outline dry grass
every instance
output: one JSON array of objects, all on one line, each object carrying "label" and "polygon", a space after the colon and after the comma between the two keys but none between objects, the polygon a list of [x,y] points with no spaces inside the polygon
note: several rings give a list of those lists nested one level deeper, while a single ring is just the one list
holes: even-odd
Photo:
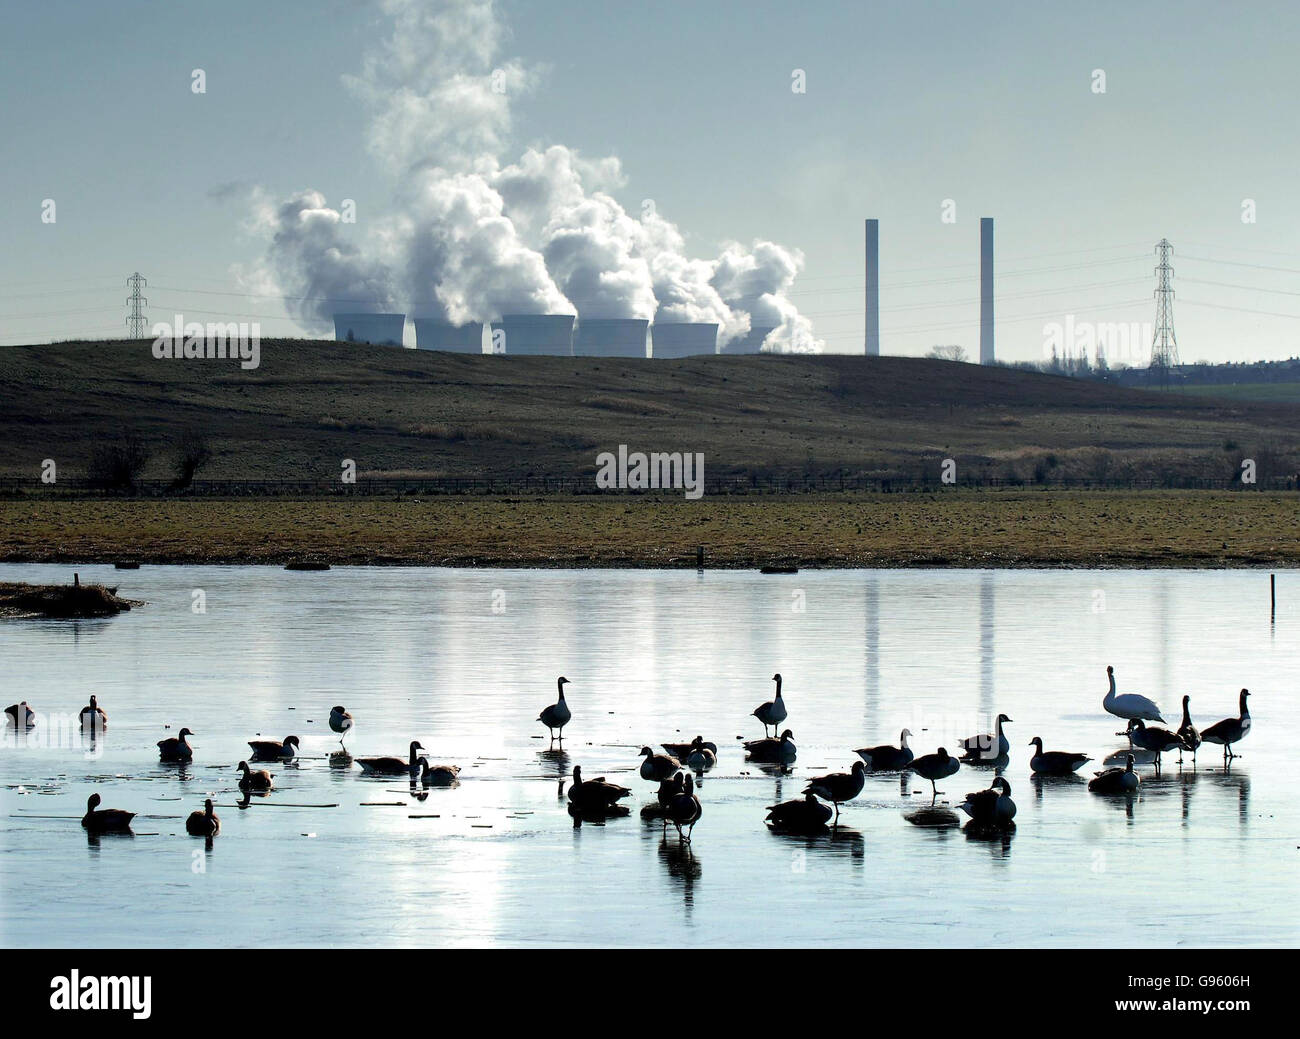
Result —
[{"label": "dry grass", "polygon": [[282,563],[297,558],[323,559],[335,564],[413,564],[525,566],[694,566],[696,545],[704,545],[710,567],[752,567],[773,562],[844,567],[960,566],[1251,566],[1300,564],[1300,498],[1294,495],[1241,492],[1134,492],[991,491],[932,494],[709,497],[694,503],[675,497],[613,495],[571,498],[302,501],[268,500],[113,501],[67,500],[0,502],[0,559],[14,561],[108,562],[127,556],[146,562]]}]

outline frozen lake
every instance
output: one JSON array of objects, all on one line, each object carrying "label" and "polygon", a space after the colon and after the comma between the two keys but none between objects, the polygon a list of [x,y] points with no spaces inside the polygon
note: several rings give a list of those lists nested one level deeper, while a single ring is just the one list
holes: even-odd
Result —
[{"label": "frozen lake", "polygon": [[[301,574],[262,567],[79,567],[82,582],[102,581],[149,605],[105,622],[0,621],[4,706],[24,698],[45,717],[30,736],[0,748],[0,941],[9,946],[502,945],[1294,945],[1300,935],[1300,819],[1287,749],[1300,721],[1300,574],[1279,572],[1279,619],[1270,625],[1267,573],[1247,571],[814,571],[788,576],[711,572],[347,569]],[[833,838],[799,839],[767,832],[764,806],[800,795],[807,776],[850,768],[855,747],[895,741],[906,726],[918,755],[988,728],[997,712],[1011,716],[1009,778],[1019,810],[1014,835],[991,841],[914,825],[903,817],[931,801],[929,784],[917,777],[872,777]],[[1141,794],[1130,802],[1088,793],[1082,780],[1033,781],[1028,741],[1092,755],[1085,777],[1122,743],[1119,721],[1102,712],[1107,663],[1115,665],[1120,690],[1154,697],[1175,729],[1184,692],[1200,728],[1237,713],[1237,691],[1249,687],[1254,728],[1225,773],[1220,747],[1204,745],[1196,772],[1168,754],[1162,777],[1143,767]],[[720,762],[698,791],[705,811],[688,850],[636,814],[656,789],[637,775],[637,749],[699,734],[719,744]],[[401,754],[418,738],[435,761],[462,765],[461,785],[413,799],[406,784],[329,766],[328,709],[341,702],[357,717],[347,748],[355,754]],[[770,697],[779,670],[799,755],[790,775],[771,775],[744,761],[737,738],[763,735],[751,709]],[[634,789],[631,817],[574,828],[556,784],[575,764]],[[301,737],[302,759],[272,766],[277,789],[239,809],[234,767],[257,738]],[[109,806],[137,812],[134,838],[89,838],[78,822],[93,791]],[[92,752],[78,738],[52,740],[60,713],[73,717],[95,692],[111,723]],[[547,753],[546,729],[535,720],[564,674],[573,713],[561,756]],[[184,817],[208,796],[217,802],[224,829],[211,848],[184,834]],[[184,771],[157,763],[156,741],[190,727],[196,760]],[[940,785],[951,805],[990,782],[992,770],[966,767]],[[0,580],[65,581],[73,568],[7,564]]]}]

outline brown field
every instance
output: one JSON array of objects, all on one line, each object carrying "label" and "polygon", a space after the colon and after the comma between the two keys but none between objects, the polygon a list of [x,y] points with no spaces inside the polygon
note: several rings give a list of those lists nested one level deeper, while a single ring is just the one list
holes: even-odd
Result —
[{"label": "brown field", "polygon": [[775,562],[837,567],[982,566],[1283,566],[1300,564],[1300,497],[1290,494],[1179,491],[1175,492],[956,491],[939,494],[710,497],[694,503],[673,497],[608,495],[576,498],[436,498],[428,500],[37,500],[0,502],[0,560],[66,562],[263,563],[310,559],[339,564],[659,567],[694,566],[696,546],[704,545],[709,567],[752,567]]}]

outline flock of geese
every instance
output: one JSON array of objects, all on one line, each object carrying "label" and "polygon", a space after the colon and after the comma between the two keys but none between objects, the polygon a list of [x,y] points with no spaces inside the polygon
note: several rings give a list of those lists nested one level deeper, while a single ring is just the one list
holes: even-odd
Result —
[{"label": "flock of geese", "polygon": [[[856,749],[857,760],[849,771],[811,777],[801,798],[768,806],[766,820],[774,830],[812,835],[838,825],[840,808],[863,792],[867,774],[913,773],[932,783],[932,806],[940,793],[936,783],[957,773],[962,764],[994,767],[997,774],[988,788],[967,794],[959,806],[977,828],[1013,829],[1016,810],[1009,782],[1001,775],[1011,748],[1003,727],[1014,720],[999,713],[993,731],[960,740],[960,755],[952,756],[945,747],[917,757],[909,745],[910,731],[903,728],[898,743]],[[1117,694],[1114,668],[1107,666],[1109,689],[1101,704],[1106,712],[1126,722],[1127,747],[1122,764],[1095,773],[1087,788],[1098,794],[1133,795],[1141,785],[1134,763],[1153,763],[1158,774],[1164,752],[1190,753],[1195,767],[1197,750],[1204,743],[1222,745],[1225,767],[1236,755],[1232,748],[1250,732],[1249,691],[1241,689],[1238,714],[1199,731],[1190,719],[1190,696],[1182,697],[1182,722],[1176,730],[1168,729],[1157,703],[1139,694]],[[662,818],[664,833],[672,822],[681,842],[689,842],[703,811],[696,780],[718,763],[718,746],[698,736],[688,743],[664,743],[660,754],[647,745],[641,748],[640,778],[658,784],[655,800],[642,809],[643,816]],[[341,751],[346,766],[354,761],[366,775],[408,778],[412,786],[457,786],[461,769],[458,765],[430,763],[419,740],[410,742],[407,756],[352,757]],[[743,743],[745,755],[752,762],[788,769],[798,756],[791,729],[781,729],[788,716],[780,673],[774,675],[775,696],[751,712],[764,726],[764,737]],[[623,802],[633,791],[601,777],[585,779],[580,765],[573,767],[567,807],[576,824],[630,814]],[[1030,771],[1041,776],[1070,776],[1092,759],[1081,753],[1044,749],[1042,737],[1033,737]],[[82,825],[92,833],[127,832],[136,813],[102,808],[99,793],[90,795]],[[554,746],[573,716],[564,696],[568,678],[557,678],[557,700],[538,715]],[[300,738],[290,735],[281,740],[249,740],[252,761],[290,761],[300,752]],[[187,727],[157,743],[160,762],[186,764],[194,760]],[[221,825],[210,798],[186,819],[187,834],[209,838],[218,835]],[[265,793],[273,788],[273,775],[242,760],[238,764],[240,791]],[[83,729],[96,732],[107,728],[108,717],[93,695],[79,717]],[[32,729],[38,716],[24,700],[5,709],[8,725]],[[328,722],[342,747],[355,719],[343,706],[334,706]]]}]

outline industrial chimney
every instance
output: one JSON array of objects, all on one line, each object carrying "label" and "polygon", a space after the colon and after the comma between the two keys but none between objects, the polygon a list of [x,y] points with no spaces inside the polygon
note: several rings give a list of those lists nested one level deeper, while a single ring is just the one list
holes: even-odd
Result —
[{"label": "industrial chimney", "polygon": [[656,323],[651,328],[652,358],[676,358],[715,354],[717,350],[717,338],[719,325],[715,323]]},{"label": "industrial chimney", "polygon": [[575,356],[626,357],[647,358],[647,332],[650,321],[643,319],[591,319],[579,318],[572,351]]},{"label": "industrial chimney", "polygon": [[507,314],[499,321],[492,322],[494,347],[498,332],[502,333],[504,350],[507,355],[536,355],[573,356],[572,343],[575,316],[560,314]]},{"label": "industrial chimney", "polygon": [[980,335],[980,364],[993,364],[995,359],[994,340],[994,298],[993,291],[994,243],[993,218],[980,218],[980,286],[981,308]]},{"label": "industrial chimney", "polygon": [[878,219],[867,219],[865,223],[865,356],[880,356],[879,323],[879,294]]},{"label": "industrial chimney", "polygon": [[438,319],[415,317],[413,321],[415,328],[417,350],[433,350],[462,353],[479,354],[483,353],[483,324],[479,322],[470,322],[462,325],[458,325]]},{"label": "industrial chimney", "polygon": [[760,352],[764,341],[775,330],[776,326],[751,326],[751,330],[746,335],[732,340],[724,345],[721,352],[725,354],[755,354]]},{"label": "industrial chimney", "polygon": [[335,324],[336,340],[341,341],[382,345],[403,346],[403,336],[405,320],[405,314],[377,313],[339,313],[333,315]]}]

